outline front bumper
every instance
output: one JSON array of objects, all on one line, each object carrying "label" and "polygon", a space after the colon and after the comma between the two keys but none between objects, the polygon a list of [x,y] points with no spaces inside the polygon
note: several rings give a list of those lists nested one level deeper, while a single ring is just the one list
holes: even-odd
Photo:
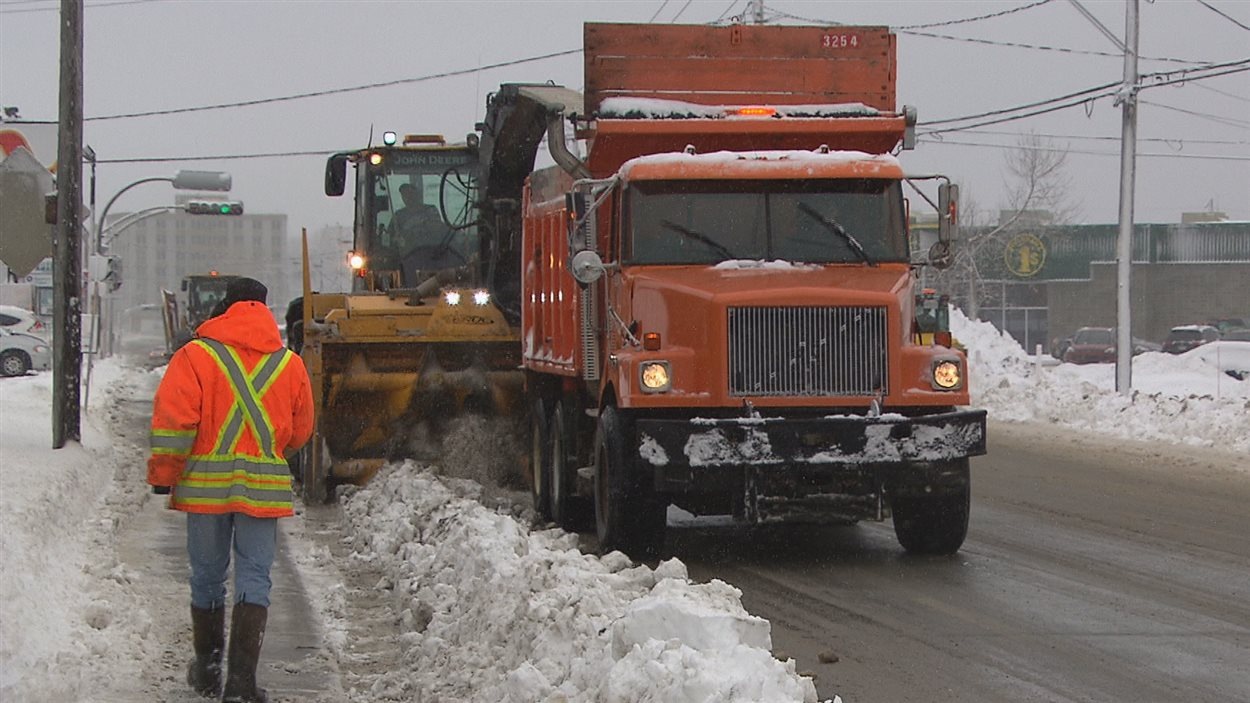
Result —
[{"label": "front bumper", "polygon": [[745,418],[637,419],[639,467],[654,467],[659,475],[689,475],[691,470],[754,466],[847,468],[945,462],[986,454],[986,410],[963,410],[909,418],[895,413],[878,416],[833,416],[814,418]]}]

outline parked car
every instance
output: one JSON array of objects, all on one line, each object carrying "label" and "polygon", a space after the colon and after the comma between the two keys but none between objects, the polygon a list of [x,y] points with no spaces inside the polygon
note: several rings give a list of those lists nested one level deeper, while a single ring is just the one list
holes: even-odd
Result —
[{"label": "parked car", "polygon": [[[1117,345],[1116,328],[1086,327],[1081,329],[1071,338],[1066,338],[1058,342],[1059,353],[1053,355],[1068,363],[1082,364],[1089,363],[1112,363],[1116,361]],[[1161,345],[1150,341],[1134,337],[1132,341],[1132,356],[1144,353],[1161,351]]]},{"label": "parked car", "polygon": [[1241,328],[1237,329],[1231,329],[1221,336],[1221,341],[1229,341],[1250,342],[1250,328]]},{"label": "parked car", "polygon": [[46,340],[48,330],[46,325],[36,317],[32,311],[21,307],[10,305],[0,305],[0,326],[14,331],[33,335]]},{"label": "parked car", "polygon": [[1220,336],[1219,332],[1215,327],[1207,325],[1183,325],[1172,328],[1162,346],[1162,351],[1173,354],[1179,354],[1207,343],[1218,340]]},{"label": "parked car", "polygon": [[34,335],[13,331],[7,327],[0,327],[0,374],[7,377],[26,375],[31,370],[47,370],[51,368],[52,361],[51,352],[48,342]]}]

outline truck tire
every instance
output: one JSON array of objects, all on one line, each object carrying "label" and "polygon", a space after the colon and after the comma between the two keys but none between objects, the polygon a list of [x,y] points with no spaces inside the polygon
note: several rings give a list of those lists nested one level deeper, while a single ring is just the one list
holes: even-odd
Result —
[{"label": "truck tire", "polygon": [[0,373],[7,377],[23,376],[27,374],[32,367],[31,361],[24,351],[18,350],[9,350],[0,355]]},{"label": "truck tire", "polygon": [[530,452],[529,461],[531,470],[530,485],[532,502],[536,514],[541,521],[552,521],[551,484],[551,465],[549,455],[550,438],[544,404],[541,399],[534,399],[530,414]]},{"label": "truck tire", "polygon": [[970,512],[970,481],[964,481],[962,486],[954,486],[930,495],[917,495],[897,496],[892,499],[893,522],[898,541],[909,553],[929,555],[951,555],[958,551],[966,538]]},{"label": "truck tire", "polygon": [[636,472],[626,443],[633,433],[627,417],[612,405],[600,410],[595,440],[594,484],[596,529],[601,553],[619,550],[639,561],[659,555],[664,543],[667,503],[655,494],[650,481]]},{"label": "truck tire", "polygon": [[589,505],[585,499],[577,495],[575,468],[569,461],[565,414],[562,401],[557,401],[548,421],[549,443],[548,452],[550,484],[550,498],[553,521],[563,529],[573,532],[578,532],[589,529],[591,524]]}]

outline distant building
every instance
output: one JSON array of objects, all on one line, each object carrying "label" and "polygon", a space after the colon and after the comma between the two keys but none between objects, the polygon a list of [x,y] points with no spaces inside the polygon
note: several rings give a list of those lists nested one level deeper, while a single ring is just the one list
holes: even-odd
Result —
[{"label": "distant building", "polygon": [[[269,288],[269,305],[281,309],[302,290],[298,250],[291,247],[286,214],[192,215],[180,210],[153,215],[115,232],[108,252],[122,259],[122,285],[114,294],[114,308],[119,312],[142,305],[161,303],[161,289],[178,291],[183,276],[212,272],[245,275],[261,280]],[[220,196],[178,194],[176,201],[180,205],[192,200],[223,200]],[[126,213],[108,217],[111,225],[126,217]]]},{"label": "distant building", "polygon": [[[1047,350],[1055,340],[1069,337],[1081,326],[1115,326],[1117,313],[1116,224],[1015,226],[978,245],[975,254],[975,275],[968,275],[969,266],[956,267],[931,277],[942,292],[950,294],[956,305],[1008,332],[1030,352],[1039,344]],[[1221,218],[1169,224],[1136,224],[1132,244],[1131,301],[1133,337],[1160,342],[1173,326],[1223,318],[1250,318],[1250,222],[1234,222]],[[976,230],[962,233],[963,242],[975,241]],[[1221,213],[1199,213],[1207,217]]]}]

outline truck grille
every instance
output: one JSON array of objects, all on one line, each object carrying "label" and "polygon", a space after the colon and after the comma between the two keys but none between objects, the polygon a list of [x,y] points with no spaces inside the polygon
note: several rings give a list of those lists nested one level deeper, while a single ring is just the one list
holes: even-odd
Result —
[{"label": "truck grille", "polygon": [[729,387],[732,396],[868,396],[887,392],[887,310],[883,307],[734,307],[728,309]]}]

